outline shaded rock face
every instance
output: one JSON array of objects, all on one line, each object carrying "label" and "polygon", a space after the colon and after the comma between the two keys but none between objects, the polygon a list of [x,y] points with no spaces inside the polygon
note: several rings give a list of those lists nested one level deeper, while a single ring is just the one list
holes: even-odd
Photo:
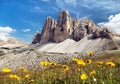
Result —
[{"label": "shaded rock face", "polygon": [[97,28],[93,21],[89,20],[85,18],[80,21],[76,18],[75,19],[71,18],[71,17],[68,11],[67,10],[63,10],[63,12],[62,10],[58,16],[58,21],[56,22],[55,20],[50,17],[47,18],[43,27],[42,33],[40,34],[35,34],[34,38],[32,43],[38,43],[43,44],[49,42],[60,42],[65,40],[66,39],[70,38],[76,41],[80,41],[83,38],[88,35],[91,35],[91,39],[104,38],[110,39],[112,36],[112,31],[111,33],[108,29],[99,27],[100,28]]},{"label": "shaded rock face", "polygon": [[78,41],[85,37],[87,34],[87,33],[86,29],[79,25],[79,27],[78,27],[73,31],[73,35],[72,39],[75,39],[73,40]]},{"label": "shaded rock face", "polygon": [[99,27],[97,30],[96,28],[96,30],[92,35],[92,39],[101,38],[103,38],[112,39],[113,33],[106,28]]},{"label": "shaded rock face", "polygon": [[41,44],[45,43],[49,41],[54,41],[53,36],[54,38],[54,31],[56,27],[56,21],[50,17],[49,16],[46,20],[41,34],[40,41]]},{"label": "shaded rock face", "polygon": [[40,38],[41,36],[39,32],[36,32],[33,38],[33,39],[32,43],[35,44],[40,42]]}]

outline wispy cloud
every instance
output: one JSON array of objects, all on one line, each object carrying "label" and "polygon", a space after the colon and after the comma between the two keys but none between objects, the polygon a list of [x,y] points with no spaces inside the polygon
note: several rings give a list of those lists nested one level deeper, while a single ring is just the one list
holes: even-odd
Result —
[{"label": "wispy cloud", "polygon": [[62,9],[66,9],[75,14],[81,17],[85,17],[83,16],[86,15],[91,16],[89,15],[97,16],[95,15],[97,11],[97,15],[99,12],[102,14],[117,13],[120,11],[120,1],[118,0],[56,0],[56,2],[59,8],[60,7]]},{"label": "wispy cloud", "polygon": [[30,9],[30,12],[34,13],[43,14],[53,14],[54,12],[58,12],[59,10],[57,7],[53,6],[50,4],[49,3],[49,7],[43,8],[39,6],[36,6],[32,8],[34,9]]},{"label": "wispy cloud", "polygon": [[44,2],[49,2],[51,0],[41,0]]},{"label": "wispy cloud", "polygon": [[30,32],[30,29],[26,28],[28,29],[24,29],[21,31],[26,32]]},{"label": "wispy cloud", "polygon": [[102,25],[106,27],[119,34],[120,34],[120,14],[115,14],[117,15],[110,15],[108,18],[109,21],[108,22],[104,22],[98,23],[98,25]]},{"label": "wispy cloud", "polygon": [[30,12],[39,13],[47,13],[47,11],[42,9],[38,6],[35,6],[34,8],[30,10]]},{"label": "wispy cloud", "polygon": [[16,32],[16,30],[8,26],[4,27],[0,26],[0,40],[6,40],[11,37],[12,37],[11,34],[11,33]]},{"label": "wispy cloud", "polygon": [[98,0],[100,1],[96,0],[56,0],[56,1],[58,4],[59,5],[63,4],[61,5],[65,4],[66,5],[67,4],[69,6],[75,6],[79,8],[80,6],[92,8],[99,8],[108,9],[117,10],[114,8],[118,7],[116,8],[120,7],[120,5],[119,0]]},{"label": "wispy cloud", "polygon": [[60,10],[58,8],[53,6],[52,8],[53,10],[58,12]]}]

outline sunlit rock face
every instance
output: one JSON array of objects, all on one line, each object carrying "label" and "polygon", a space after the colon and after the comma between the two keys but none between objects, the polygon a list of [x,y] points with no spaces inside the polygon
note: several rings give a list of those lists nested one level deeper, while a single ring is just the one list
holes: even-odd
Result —
[{"label": "sunlit rock face", "polygon": [[45,21],[41,34],[39,33],[35,34],[32,43],[36,44],[37,43],[43,44],[49,42],[54,42],[56,43],[61,42],[69,38],[75,40],[75,41],[79,41],[85,37],[85,36],[90,35],[91,35],[90,39],[105,38],[110,39],[112,37],[113,33],[106,28],[102,27],[97,27],[92,20],[90,20],[86,18],[84,18],[80,21],[79,22],[78,18],[72,19],[68,11],[67,10],[63,10],[59,13],[58,17],[58,21],[56,21],[52,18],[51,17],[47,17],[47,19]]},{"label": "sunlit rock face", "polygon": [[58,17],[57,25],[54,33],[55,34],[54,38],[55,42],[59,42],[63,41],[68,38],[69,38],[70,34],[71,35],[73,31],[72,24],[73,26],[72,22],[72,18],[70,16],[68,11],[64,10],[62,11],[61,11]]},{"label": "sunlit rock face", "polygon": [[47,18],[44,25],[41,35],[39,43],[40,42],[42,44],[47,42],[50,41],[54,41],[53,36],[54,38],[54,33],[56,26],[56,21],[50,17],[47,17]]}]

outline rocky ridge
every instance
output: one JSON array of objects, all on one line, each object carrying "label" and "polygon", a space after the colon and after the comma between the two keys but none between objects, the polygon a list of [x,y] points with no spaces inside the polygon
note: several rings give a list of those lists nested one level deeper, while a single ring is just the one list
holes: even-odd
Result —
[{"label": "rocky ridge", "polygon": [[5,41],[1,40],[0,41],[0,45],[9,44],[24,44],[26,43],[20,40],[15,39],[17,38],[9,38],[9,39]]},{"label": "rocky ridge", "polygon": [[[29,43],[21,41],[22,40],[18,40],[15,38],[10,38],[5,41],[3,40],[0,40],[0,52],[4,52],[4,54],[9,53],[15,50],[16,49],[22,48],[23,47],[28,46]],[[1,55],[1,54],[0,53],[0,55]]]},{"label": "rocky ridge", "polygon": [[72,19],[68,11],[67,10],[63,10],[59,13],[58,17],[58,21],[56,21],[52,18],[51,17],[47,17],[47,18],[43,27],[42,33],[41,34],[37,32],[34,36],[34,38],[32,42],[34,44],[38,43],[43,44],[49,42],[53,42],[58,43],[63,41],[69,38],[75,40],[75,41],[79,41],[86,36],[90,35],[92,36],[89,38],[93,39],[100,38],[104,38],[111,39],[111,38],[114,34],[109,30],[106,28],[100,26],[98,27],[95,25],[93,21],[86,18],[84,18],[80,21],[79,22],[78,18]]}]

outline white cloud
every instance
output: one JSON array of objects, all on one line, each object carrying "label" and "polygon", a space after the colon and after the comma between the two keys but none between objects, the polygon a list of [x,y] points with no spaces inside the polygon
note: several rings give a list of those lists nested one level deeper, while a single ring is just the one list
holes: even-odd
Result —
[{"label": "white cloud", "polygon": [[29,29],[24,29],[21,31],[25,32],[29,32],[31,30]]},{"label": "white cloud", "polygon": [[12,38],[11,33],[12,33],[16,31],[16,30],[8,26],[4,27],[0,26],[0,40],[6,40],[10,38],[11,36]]},{"label": "white cloud", "polygon": [[108,28],[109,29],[110,29],[115,32],[119,34],[120,34],[120,14],[115,14],[117,15],[110,15],[108,18],[109,21],[108,22],[104,22],[98,23],[98,25],[102,25]]},{"label": "white cloud", "polygon": [[59,9],[53,6],[52,9],[56,11],[59,11]]}]

